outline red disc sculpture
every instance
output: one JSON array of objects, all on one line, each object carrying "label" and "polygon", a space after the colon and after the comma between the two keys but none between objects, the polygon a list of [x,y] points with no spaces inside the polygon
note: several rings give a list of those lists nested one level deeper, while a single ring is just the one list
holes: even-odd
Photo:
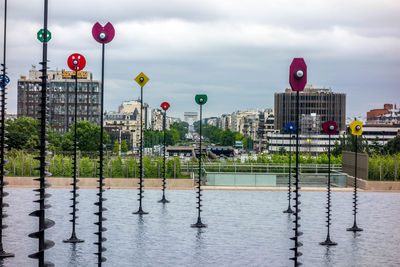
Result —
[{"label": "red disc sculpture", "polygon": [[164,102],[159,106],[165,111],[167,111],[169,109],[170,105],[168,102]]},{"label": "red disc sculpture", "polygon": [[69,68],[74,71],[79,71],[83,69],[86,65],[86,60],[84,56],[80,54],[76,53],[74,53],[68,57],[67,63]]},{"label": "red disc sculpture", "polygon": [[72,209],[72,213],[71,211],[72,219],[69,221],[72,222],[72,233],[70,238],[62,241],[68,243],[80,243],[85,241],[78,238],[76,234],[76,225],[77,225],[76,221],[78,217],[76,214],[79,209],[77,207],[78,202],[76,198],[80,195],[76,191],[80,188],[76,185],[80,181],[77,177],[77,171],[78,167],[77,162],[77,114],[78,92],[78,71],[82,70],[85,67],[86,63],[85,57],[83,55],[76,53],[69,55],[67,62],[68,66],[75,74],[75,87],[74,94],[75,98],[74,105],[74,138],[73,142],[74,146],[73,155],[73,182],[69,185],[72,185],[72,191],[70,191],[72,194],[72,205],[70,206]]},{"label": "red disc sculpture", "polygon": [[337,124],[335,124],[337,123],[331,120],[329,120],[323,123],[323,129],[326,134],[330,135],[335,134],[338,128]]}]

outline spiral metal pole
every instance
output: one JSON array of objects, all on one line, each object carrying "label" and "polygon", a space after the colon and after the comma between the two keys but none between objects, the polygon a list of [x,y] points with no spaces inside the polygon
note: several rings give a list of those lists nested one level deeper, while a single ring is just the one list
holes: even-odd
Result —
[{"label": "spiral metal pole", "polygon": [[54,246],[54,242],[50,240],[45,240],[45,230],[51,228],[55,223],[51,219],[46,219],[45,210],[52,206],[45,204],[45,200],[51,196],[50,194],[46,193],[46,188],[50,187],[50,184],[46,181],[46,177],[51,176],[51,173],[46,171],[47,167],[51,163],[46,161],[46,156],[52,153],[45,151],[48,144],[47,140],[46,127],[48,125],[47,90],[47,32],[48,10],[48,0],[44,0],[44,34],[42,62],[39,63],[43,66],[41,70],[42,74],[40,78],[42,79],[41,88],[41,98],[40,121],[40,143],[39,148],[41,156],[34,158],[40,160],[40,167],[38,169],[41,177],[33,180],[39,181],[39,188],[33,191],[38,192],[39,199],[34,201],[35,203],[39,203],[39,209],[31,213],[30,216],[38,217],[39,221],[39,228],[38,232],[31,233],[28,237],[38,239],[39,250],[35,253],[28,256],[31,258],[38,259],[38,267],[52,267],[54,264],[45,260],[45,251]]},{"label": "spiral metal pole", "polygon": [[143,86],[141,86],[141,101],[140,103],[141,107],[140,118],[141,116],[140,131],[140,170],[139,189],[139,194],[138,192],[139,200],[138,198],[139,203],[139,207],[138,211],[133,213],[134,214],[141,215],[148,214],[148,212],[143,211],[142,205],[143,193],[143,178],[144,174],[143,155],[143,143],[144,145],[143,138]]},{"label": "spiral metal pole", "polygon": [[0,155],[0,217],[0,259],[8,257],[14,257],[14,254],[4,251],[3,244],[3,229],[7,228],[7,225],[3,223],[3,218],[6,218],[8,215],[4,211],[3,207],[8,207],[8,204],[3,201],[3,198],[9,194],[6,192],[4,192],[4,188],[8,183],[4,181],[4,176],[9,172],[3,169],[8,162],[8,161],[4,159],[6,153],[8,152],[4,149],[8,146],[4,143],[7,139],[5,136],[6,132],[5,128],[7,125],[5,124],[6,102],[6,96],[7,92],[6,83],[6,34],[7,12],[7,0],[5,0],[4,13],[4,34],[3,63],[1,64],[2,68],[2,83],[0,95],[1,95],[1,113],[0,132],[1,130],[0,143],[1,148]]},{"label": "spiral metal pole", "polygon": [[302,265],[298,258],[303,254],[298,250],[303,244],[299,240],[299,238],[303,233],[299,231],[300,227],[301,226],[299,222],[301,218],[299,215],[301,210],[299,206],[300,206],[301,202],[299,200],[300,196],[299,191],[300,187],[299,186],[299,157],[298,159],[299,153],[299,113],[299,91],[297,91],[296,98],[296,157],[295,180],[295,206],[294,204],[295,209],[294,216],[295,214],[294,226],[293,230],[295,235],[290,239],[294,241],[294,248],[289,249],[294,251],[294,257],[289,259],[294,261],[294,267]]},{"label": "spiral metal pole", "polygon": [[353,201],[353,216],[354,218],[353,225],[352,227],[347,229],[347,231],[351,231],[356,232],[363,231],[363,229],[357,226],[357,220],[356,222],[357,216],[357,209],[358,211],[357,202],[358,198],[357,193],[357,169],[358,162],[357,158],[358,150],[358,144],[357,135],[355,135],[355,169],[354,182]]},{"label": "spiral metal pole", "polygon": [[196,223],[191,225],[191,227],[196,228],[203,228],[207,227],[207,225],[202,223],[201,216],[202,207],[201,203],[202,191],[201,187],[202,177],[202,105],[200,105],[200,128],[199,133],[200,131],[199,151],[199,163],[198,174],[199,176],[197,190],[198,188],[197,197],[197,204],[198,216],[197,221]]},{"label": "spiral metal pole", "polygon": [[164,135],[163,144],[163,181],[162,190],[163,196],[162,194],[162,199],[157,202],[162,203],[167,203],[171,202],[167,200],[165,196],[166,182],[166,111],[165,109],[163,116],[163,131]]},{"label": "spiral metal pole", "polygon": [[105,49],[105,45],[106,44],[102,43],[102,69],[101,88],[100,127],[100,135],[99,158],[99,163],[98,172],[99,170],[98,188],[99,190],[97,194],[98,198],[98,202],[94,203],[98,207],[98,211],[93,214],[98,215],[98,221],[93,224],[98,225],[98,230],[93,234],[97,235],[97,242],[93,242],[97,247],[97,252],[93,254],[97,255],[97,263],[98,267],[102,267],[102,263],[106,261],[105,256],[104,258],[102,253],[106,251],[106,248],[102,246],[106,239],[103,235],[103,233],[108,230],[103,226],[103,222],[107,220],[103,215],[103,212],[107,210],[107,209],[103,207],[103,203],[106,199],[102,197],[104,191],[103,186],[105,185],[104,180],[104,150],[105,146],[103,143],[103,135],[104,127],[103,123],[104,103],[104,65]]},{"label": "spiral metal pole", "polygon": [[332,241],[330,238],[330,234],[331,216],[331,148],[330,150],[331,144],[331,136],[329,133],[328,140],[328,167],[328,174],[327,193],[327,213],[326,211],[327,217],[327,222],[326,220],[327,226],[327,236],[325,241],[324,242],[320,242],[320,245],[324,245],[329,246],[337,245],[337,243]]},{"label": "spiral metal pole", "polygon": [[292,136],[290,133],[289,143],[290,141],[289,154],[289,168],[288,185],[288,206],[287,210],[283,211],[283,213],[289,213],[289,214],[293,213],[293,210],[291,208],[291,184],[292,186],[291,178],[292,174],[291,171],[292,171],[291,167],[292,149]]},{"label": "spiral metal pole", "polygon": [[80,243],[85,241],[80,239],[76,237],[76,219],[79,217],[75,215],[78,210],[76,206],[79,202],[76,200],[79,195],[76,191],[80,188],[76,185],[79,181],[79,179],[77,179],[77,108],[78,92],[77,94],[78,88],[78,71],[75,71],[75,91],[74,120],[75,124],[74,131],[74,143],[73,166],[73,181],[74,182],[69,185],[73,186],[73,190],[69,192],[73,193],[72,194],[72,198],[69,200],[72,200],[72,204],[70,207],[72,208],[72,212],[68,214],[72,215],[72,220],[69,221],[72,222],[72,233],[70,238],[63,241],[63,242],[68,243]]}]

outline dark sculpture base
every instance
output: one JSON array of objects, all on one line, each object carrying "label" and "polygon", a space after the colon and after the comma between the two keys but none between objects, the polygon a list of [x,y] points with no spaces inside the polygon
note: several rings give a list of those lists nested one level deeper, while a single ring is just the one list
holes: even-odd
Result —
[{"label": "dark sculpture base", "polygon": [[363,229],[358,227],[355,223],[353,226],[354,227],[348,228],[347,227],[347,231],[359,232],[364,230]]},{"label": "dark sculpture base", "polygon": [[2,250],[1,252],[0,250],[0,259],[5,258],[12,257],[16,256],[12,253],[8,253]]},{"label": "dark sculpture base", "polygon": [[138,215],[143,215],[150,214],[148,212],[144,212],[141,207],[140,207],[138,211],[137,212],[133,212],[133,214]]},{"label": "dark sculpture base", "polygon": [[290,205],[287,210],[283,211],[283,213],[288,213],[289,214],[293,213],[293,211],[290,207]]},{"label": "dark sculpture base", "polygon": [[200,216],[195,224],[191,224],[191,227],[194,228],[206,228],[207,226],[207,225],[202,223]]},{"label": "dark sculpture base", "polygon": [[168,201],[164,196],[162,199],[157,202],[160,203],[164,203],[162,204],[169,203],[171,202],[169,201]]},{"label": "dark sculpture base", "polygon": [[73,235],[68,239],[62,241],[65,243],[80,243],[84,242],[84,240],[77,238],[75,234],[71,234]]},{"label": "dark sculpture base", "polygon": [[337,245],[337,243],[332,241],[331,241],[329,237],[327,237],[327,239],[323,242],[318,243],[321,245],[329,246],[333,246]]}]

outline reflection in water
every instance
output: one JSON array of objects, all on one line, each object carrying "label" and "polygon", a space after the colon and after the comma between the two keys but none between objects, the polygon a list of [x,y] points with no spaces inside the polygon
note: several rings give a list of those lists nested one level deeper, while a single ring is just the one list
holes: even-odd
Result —
[{"label": "reflection in water", "polygon": [[196,239],[197,247],[199,247],[200,248],[203,242],[202,233],[206,232],[202,229],[204,228],[197,228]]},{"label": "reflection in water", "polygon": [[77,254],[76,245],[78,244],[74,243],[70,243],[69,264],[69,266],[75,266],[80,262],[77,262],[77,257],[78,259]]},{"label": "reflection in water", "polygon": [[333,266],[332,257],[333,254],[331,250],[330,246],[326,246],[325,255],[324,259],[325,263],[324,265],[327,266]]},{"label": "reflection in water", "polygon": [[359,248],[359,239],[361,235],[360,232],[351,232],[352,237],[350,240],[350,245],[351,249],[349,254],[350,258],[351,266],[357,266],[359,261],[359,256],[358,252]]},{"label": "reflection in water", "polygon": [[[209,203],[203,213],[210,227],[201,229],[189,227],[193,222],[193,191],[168,191],[171,202],[167,205],[159,205],[159,191],[148,190],[143,203],[151,214],[140,216],[131,214],[131,204],[134,199],[132,190],[108,190],[107,195],[107,238],[105,255],[107,259],[105,266],[211,266],[292,266],[293,262],[288,259],[294,254],[288,249],[293,246],[293,241],[289,239],[293,234],[293,215],[286,215],[281,212],[282,207],[287,207],[287,200],[285,192],[207,191],[205,199]],[[333,193],[334,208],[333,213],[335,222],[332,226],[332,231],[339,246],[332,248],[324,247],[318,244],[326,235],[326,225],[324,219],[325,206],[319,204],[325,202],[325,193],[304,192],[302,199],[302,211],[301,230],[304,234],[301,260],[305,266],[400,266],[399,257],[392,251],[399,251],[400,237],[400,209],[390,208],[400,203],[400,194],[380,194],[364,193],[362,200],[369,200],[368,207],[361,205],[360,220],[363,224],[364,232],[355,234],[345,231],[353,212],[346,208],[352,200],[352,193]],[[55,241],[57,245],[46,253],[46,257],[58,266],[74,267],[91,266],[95,261],[94,233],[97,229],[93,223],[98,218],[92,213],[96,211],[92,203],[96,201],[96,190],[80,189],[81,197],[79,234],[87,242],[77,245],[61,243],[66,234],[70,233],[70,224],[66,216],[70,202],[70,190],[54,189],[48,216],[56,221],[55,227],[46,234],[48,238]],[[28,238],[28,234],[36,229],[36,221],[29,214],[34,208],[34,192],[29,189],[10,189],[10,217],[7,218],[9,227],[5,241],[8,250],[15,253],[15,257],[0,262],[0,267],[17,266],[34,266],[35,261],[26,256],[37,248],[37,242]]]}]

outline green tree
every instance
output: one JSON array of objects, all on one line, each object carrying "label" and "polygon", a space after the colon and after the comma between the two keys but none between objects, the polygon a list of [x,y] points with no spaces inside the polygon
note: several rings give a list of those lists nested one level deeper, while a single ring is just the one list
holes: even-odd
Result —
[{"label": "green tree", "polygon": [[[254,142],[250,137],[246,136],[245,136],[242,142],[243,142],[243,145],[245,149],[249,150],[253,150],[254,148]],[[282,155],[284,153],[283,151]]]},{"label": "green tree", "polygon": [[128,144],[126,140],[122,140],[121,145],[121,152],[124,153],[128,152]]},{"label": "green tree", "polygon": [[236,133],[235,133],[228,129],[227,129],[223,131],[220,138],[220,144],[223,146],[233,146],[235,143],[236,137]]},{"label": "green tree", "polygon": [[376,138],[373,140],[371,146],[370,144],[370,149],[375,153],[381,154],[383,152],[384,148],[382,144],[379,140],[379,138],[377,135]]},{"label": "green tree", "polygon": [[336,141],[333,147],[332,152],[333,155],[337,156],[341,155],[343,150],[348,151],[355,151],[355,146],[356,140],[357,138],[357,148],[358,152],[362,153],[365,152],[369,154],[370,150],[367,139],[365,137],[361,136],[357,136],[357,137],[351,134],[349,129],[348,128],[347,135],[339,136],[339,141]]},{"label": "green tree", "polygon": [[[78,149],[82,151],[98,151],[100,146],[100,127],[87,121],[77,121],[77,137]],[[63,137],[62,144],[63,149],[68,150],[73,150],[73,145],[74,135],[75,123],[69,132],[65,133]],[[104,129],[103,131],[103,144],[107,144],[110,142],[110,138]]]},{"label": "green tree", "polygon": [[114,143],[113,148],[113,153],[118,154],[119,152],[119,142],[117,139]]},{"label": "green tree", "polygon": [[384,149],[386,152],[392,155],[400,152],[400,135],[397,135],[396,137],[390,140],[385,144]]},{"label": "green tree", "polygon": [[179,122],[181,123],[175,122],[170,126],[170,129],[174,129],[178,131],[179,132],[180,140],[184,140],[185,139],[185,135],[188,131],[188,123],[184,122]]},{"label": "green tree", "polygon": [[148,129],[144,131],[144,145],[145,147],[150,148],[154,147],[155,145],[159,145],[162,141],[162,132],[157,130],[158,131],[150,130],[152,129]]},{"label": "green tree", "polygon": [[175,129],[172,129],[166,132],[166,144],[169,145],[174,145],[179,142],[180,138],[179,132]]},{"label": "green tree", "polygon": [[24,149],[33,150],[38,146],[39,142],[39,120],[27,117],[20,117],[14,120],[8,119],[6,122],[7,125],[6,130],[9,132],[5,135],[8,139],[6,142],[9,148],[10,149],[14,148],[15,149]]},{"label": "green tree", "polygon": [[54,151],[58,151],[62,150],[62,142],[63,136],[59,132],[51,130],[48,130],[48,139],[47,139],[49,143],[49,150]]}]

